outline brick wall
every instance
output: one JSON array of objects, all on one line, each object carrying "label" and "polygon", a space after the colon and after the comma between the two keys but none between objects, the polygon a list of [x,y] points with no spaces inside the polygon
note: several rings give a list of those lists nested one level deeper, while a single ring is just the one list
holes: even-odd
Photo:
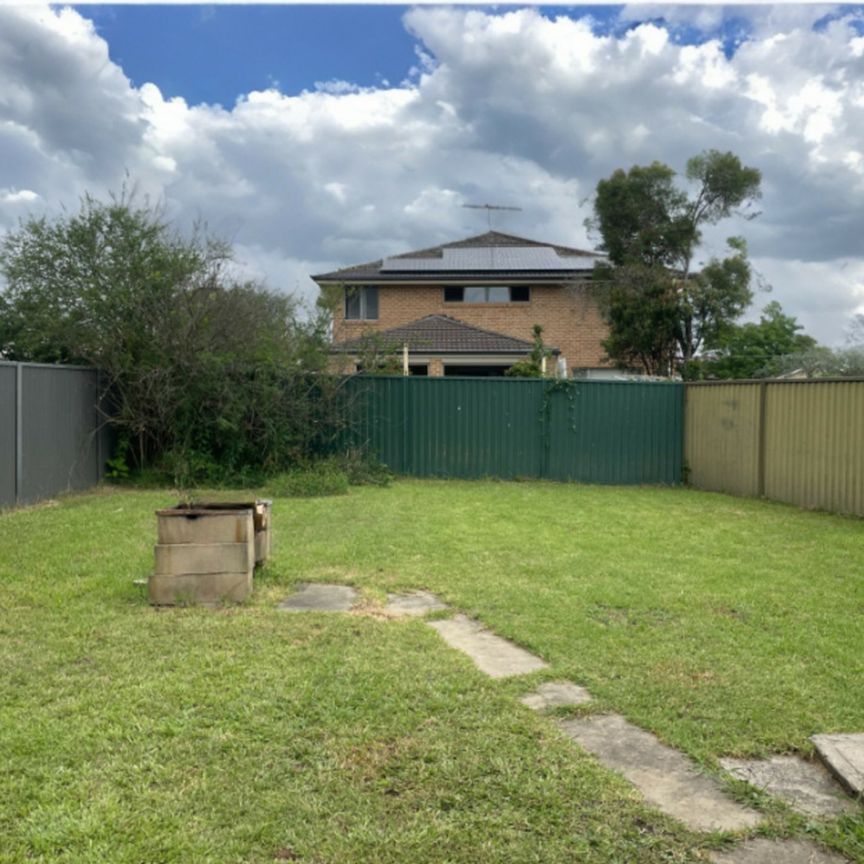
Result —
[{"label": "brick wall", "polygon": [[412,322],[431,314],[443,314],[482,328],[530,341],[534,323],[544,326],[543,338],[547,346],[560,349],[570,368],[579,367],[593,368],[606,366],[601,340],[607,335],[607,329],[594,302],[582,287],[566,288],[559,286],[532,286],[529,303],[486,304],[444,303],[443,288],[439,286],[379,286],[379,319],[375,321],[344,321],[344,305],[337,309],[334,324],[334,341],[339,342],[358,337],[371,330],[381,331]]}]

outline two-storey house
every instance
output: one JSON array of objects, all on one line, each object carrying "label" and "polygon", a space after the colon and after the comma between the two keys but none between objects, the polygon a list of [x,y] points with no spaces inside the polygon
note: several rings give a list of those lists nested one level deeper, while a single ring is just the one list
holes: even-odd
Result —
[{"label": "two-storey house", "polygon": [[601,343],[608,331],[595,302],[586,289],[596,261],[602,257],[596,253],[531,240],[491,230],[482,235],[312,276],[322,289],[339,292],[333,327],[333,353],[343,371],[357,371],[362,341],[370,333],[378,333],[378,341],[405,353],[412,375],[502,375],[508,367],[531,352],[533,325],[542,325],[544,343],[553,350],[552,371],[559,357],[569,376],[604,377],[610,373]]}]

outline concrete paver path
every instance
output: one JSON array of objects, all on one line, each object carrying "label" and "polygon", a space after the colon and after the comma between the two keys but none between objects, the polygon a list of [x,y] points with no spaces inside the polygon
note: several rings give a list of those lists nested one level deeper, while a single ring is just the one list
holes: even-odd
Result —
[{"label": "concrete paver path", "polygon": [[791,756],[776,756],[766,760],[751,760],[728,758],[719,760],[722,767],[732,775],[786,802],[794,809],[806,815],[821,816],[835,816],[856,809],[857,805],[846,796],[833,778],[821,765]]},{"label": "concrete paver path", "polygon": [[277,608],[284,611],[293,612],[315,611],[346,612],[355,604],[358,598],[356,590],[348,586],[317,583],[299,583],[297,592],[284,600]]},{"label": "concrete paver path", "polygon": [[817,753],[828,769],[851,794],[857,796],[864,792],[864,733],[851,733],[849,734],[822,734],[811,736]]},{"label": "concrete paver path", "polygon": [[[608,767],[624,775],[645,797],[647,801],[695,831],[744,830],[759,824],[760,815],[730,799],[714,779],[700,773],[683,754],[660,743],[655,736],[633,725],[617,714],[558,720],[558,724],[565,734]],[[791,757],[776,757],[763,761],[726,759],[721,762],[730,773],[782,798],[805,814],[836,815],[854,804],[839,797],[833,783],[819,767]],[[427,622],[450,646],[467,654],[480,670],[494,678],[524,675],[549,667],[542,659],[491,632],[461,613],[451,619]],[[804,841],[754,839],[709,856],[713,864],[842,864],[845,860]],[[812,740],[827,766],[853,794],[860,794],[864,785],[864,735],[816,735]],[[348,586],[300,582],[297,592],[278,605],[283,611],[349,611],[359,599],[356,590]],[[535,710],[587,703],[592,697],[586,689],[568,681],[546,682],[520,700]],[[432,593],[419,591],[405,594],[388,594],[387,611],[397,616],[419,616],[448,607]]]},{"label": "concrete paver path", "polygon": [[433,593],[426,591],[415,591],[410,593],[388,593],[387,597],[388,601],[386,607],[387,611],[398,616],[420,617],[430,612],[447,610],[448,606]]},{"label": "concrete paver path", "polygon": [[755,839],[741,844],[735,848],[711,854],[710,859],[715,864],[848,864],[844,858],[823,851],[814,845],[805,841],[786,840],[782,841],[763,839]]},{"label": "concrete paver path", "polygon": [[483,628],[481,624],[461,614],[450,619],[428,622],[450,646],[468,655],[479,669],[493,678],[500,678],[531,673],[547,667],[546,663],[538,657]]},{"label": "concrete paver path", "polygon": [[567,719],[559,722],[560,727],[575,742],[598,757],[602,764],[620,773],[638,788],[651,804],[696,831],[740,830],[754,826],[760,821],[759,815],[730,799],[715,780],[698,772],[696,768],[683,754],[662,744],[651,734],[633,725],[619,715],[602,715],[579,719]]},{"label": "concrete paver path", "polygon": [[592,697],[585,688],[568,681],[559,681],[540,684],[536,691],[521,698],[521,702],[534,710],[545,710],[549,708],[568,706],[583,704],[591,701]]}]

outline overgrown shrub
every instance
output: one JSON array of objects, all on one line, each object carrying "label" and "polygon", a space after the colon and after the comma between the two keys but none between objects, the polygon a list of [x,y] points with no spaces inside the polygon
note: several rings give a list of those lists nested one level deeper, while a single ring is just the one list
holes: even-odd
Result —
[{"label": "overgrown shrub", "polygon": [[390,469],[375,457],[356,449],[350,449],[338,457],[340,463],[348,478],[349,484],[353,486],[373,485],[386,487],[390,484],[394,476]]},{"label": "overgrown shrub", "polygon": [[266,493],[275,497],[317,497],[346,494],[351,486],[373,485],[388,486],[394,477],[391,471],[378,460],[357,449],[352,449],[343,453],[305,463],[267,480],[265,486]]},{"label": "overgrown shrub", "polygon": [[138,205],[126,190],[106,204],[85,196],[78,214],[65,214],[53,220],[31,218],[0,241],[0,272],[6,278],[0,294],[0,356],[15,360],[84,363],[100,369],[103,391],[111,405],[104,418],[117,428],[117,440],[124,443],[113,456],[112,470],[155,471],[180,486],[223,482],[236,477],[261,478],[308,460],[333,444],[345,415],[339,379],[327,376],[327,313],[305,320],[291,297],[238,278],[231,265],[231,248],[200,230],[183,234],[164,221],[156,208]]}]

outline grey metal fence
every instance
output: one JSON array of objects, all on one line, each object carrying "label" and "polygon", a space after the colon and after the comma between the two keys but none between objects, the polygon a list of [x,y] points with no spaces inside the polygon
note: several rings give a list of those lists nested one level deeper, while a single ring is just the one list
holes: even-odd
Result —
[{"label": "grey metal fence", "polygon": [[0,507],[32,503],[64,491],[87,489],[103,479],[105,462],[109,455],[109,435],[97,406],[99,395],[98,372],[89,368],[36,364],[0,362]]}]

